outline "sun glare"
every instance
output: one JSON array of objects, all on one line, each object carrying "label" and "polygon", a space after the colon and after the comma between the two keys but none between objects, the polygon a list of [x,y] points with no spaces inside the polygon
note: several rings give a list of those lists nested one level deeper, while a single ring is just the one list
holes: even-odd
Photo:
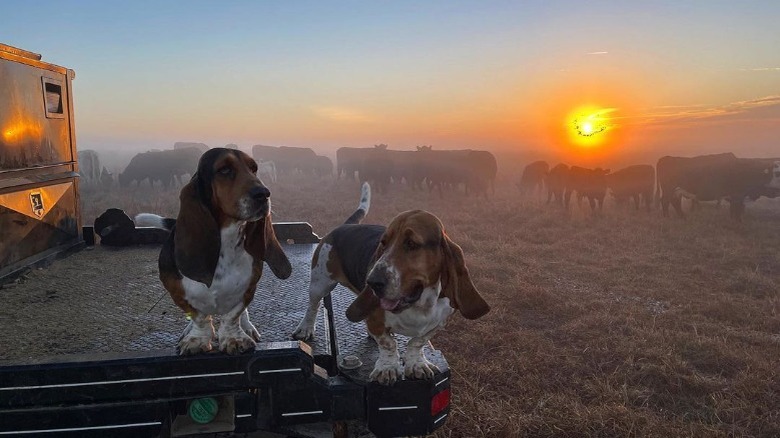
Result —
[{"label": "sun glare", "polygon": [[605,143],[609,136],[607,132],[615,127],[608,116],[611,113],[616,110],[613,108],[581,107],[571,113],[567,119],[567,128],[571,142],[579,146],[586,147],[595,147],[600,146]]}]

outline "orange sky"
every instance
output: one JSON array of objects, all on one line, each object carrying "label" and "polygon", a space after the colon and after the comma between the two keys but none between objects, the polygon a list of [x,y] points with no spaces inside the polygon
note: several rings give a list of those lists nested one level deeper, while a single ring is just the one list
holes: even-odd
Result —
[{"label": "orange sky", "polygon": [[[749,8],[726,1],[686,2],[660,0],[646,4],[611,1],[578,2],[548,1],[471,3],[399,1],[392,4],[326,5],[316,2],[268,4],[259,2],[195,3],[183,8],[174,3],[117,5],[86,1],[70,7],[68,20],[41,16],[37,4],[22,1],[14,6],[15,14],[0,17],[6,43],[42,53],[45,60],[76,69],[75,100],[79,148],[137,150],[171,147],[174,141],[200,141],[216,147],[235,142],[246,150],[254,144],[309,146],[328,154],[341,146],[368,146],[383,142],[398,150],[429,143],[436,148],[480,148],[518,155],[523,159],[545,158],[595,166],[633,160],[651,162],[663,154],[690,155],[730,150],[742,156],[780,156],[780,56],[779,2],[755,1]],[[572,144],[567,115],[581,107],[611,109],[601,115],[610,128],[598,135],[604,146],[584,148]]]}]

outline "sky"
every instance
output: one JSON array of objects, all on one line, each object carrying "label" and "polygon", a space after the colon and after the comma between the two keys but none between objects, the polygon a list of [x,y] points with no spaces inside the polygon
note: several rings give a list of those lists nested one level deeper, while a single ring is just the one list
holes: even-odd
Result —
[{"label": "sky", "polygon": [[327,154],[342,146],[368,147],[384,142],[394,149],[409,149],[425,144],[440,148],[476,148],[590,164],[625,159],[732,151],[741,156],[780,156],[780,1],[526,1],[262,2],[256,1],[4,2],[0,23],[0,42],[42,54],[44,60],[76,70],[74,97],[79,148],[139,150],[171,147],[174,141],[198,141],[214,146],[236,143],[247,151],[253,144],[306,146]]}]

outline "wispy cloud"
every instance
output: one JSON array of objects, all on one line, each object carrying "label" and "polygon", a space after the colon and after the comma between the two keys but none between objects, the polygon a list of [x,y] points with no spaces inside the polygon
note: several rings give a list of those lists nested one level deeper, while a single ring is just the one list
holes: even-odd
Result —
[{"label": "wispy cloud", "polygon": [[357,109],[337,106],[313,106],[309,108],[319,117],[330,121],[350,123],[361,123],[373,121],[373,117],[362,111]]},{"label": "wispy cloud", "polygon": [[738,69],[741,71],[763,72],[780,72],[780,67],[761,67],[759,68],[746,68]]},{"label": "wispy cloud", "polygon": [[660,106],[641,111],[636,115],[618,118],[626,119],[626,123],[633,123],[650,125],[657,124],[683,124],[701,122],[709,122],[743,120],[770,119],[780,119],[780,95],[773,95],[749,100],[734,102],[723,105],[705,105],[701,104],[689,105]]},{"label": "wispy cloud", "polygon": [[609,53],[606,51],[597,51],[595,52],[589,52],[585,54],[587,55],[605,55]]}]

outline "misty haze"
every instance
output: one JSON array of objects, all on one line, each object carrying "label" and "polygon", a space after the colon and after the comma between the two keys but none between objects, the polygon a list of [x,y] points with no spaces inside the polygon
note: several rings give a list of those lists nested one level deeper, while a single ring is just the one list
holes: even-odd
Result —
[{"label": "misty haze", "polygon": [[11,418],[0,434],[118,430],[146,437],[206,432],[258,437],[310,436],[561,437],[598,436],[780,437],[780,58],[778,54],[780,2],[576,2],[332,4],[231,2],[116,5],[92,2],[65,5],[43,2],[61,15],[41,14],[41,3],[16,2],[0,20],[0,296],[5,341],[0,341],[0,410]]}]

